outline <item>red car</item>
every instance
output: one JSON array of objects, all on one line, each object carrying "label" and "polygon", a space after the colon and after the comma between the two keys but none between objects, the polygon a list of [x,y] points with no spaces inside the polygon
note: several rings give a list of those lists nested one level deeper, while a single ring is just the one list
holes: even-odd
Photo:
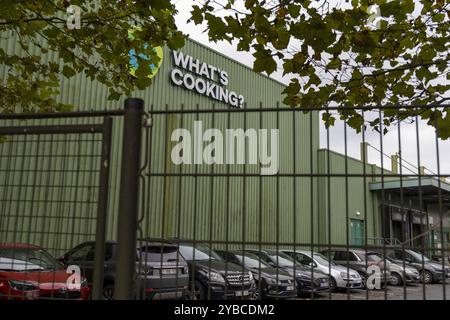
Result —
[{"label": "red car", "polygon": [[38,299],[80,299],[85,300],[89,298],[90,291],[85,278],[79,278],[79,282],[73,281],[74,277],[70,272],[69,274],[60,263],[46,251],[41,247],[32,245],[15,243],[0,243],[0,299],[6,300],[11,299],[17,300]]}]

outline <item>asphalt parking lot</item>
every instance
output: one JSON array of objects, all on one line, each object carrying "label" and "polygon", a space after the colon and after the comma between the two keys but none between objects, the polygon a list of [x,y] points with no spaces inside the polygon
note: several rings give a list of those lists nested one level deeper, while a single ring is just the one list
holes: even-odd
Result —
[{"label": "asphalt parking lot", "polygon": [[[348,300],[395,300],[450,300],[450,282],[448,279],[445,285],[445,297],[444,294],[444,283],[427,285],[425,287],[421,284],[407,285],[406,287],[400,286],[388,286],[387,289],[377,290],[370,290],[366,292],[365,290],[351,290],[348,294],[345,290],[329,294],[322,294],[314,296],[314,300]],[[304,297],[307,299],[313,299],[310,297]]]}]

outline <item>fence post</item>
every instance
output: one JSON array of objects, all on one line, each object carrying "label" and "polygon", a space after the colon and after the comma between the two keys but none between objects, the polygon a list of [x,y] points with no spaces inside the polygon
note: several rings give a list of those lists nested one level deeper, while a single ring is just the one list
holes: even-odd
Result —
[{"label": "fence post", "polygon": [[115,299],[124,300],[133,298],[133,281],[135,273],[136,255],[136,246],[138,211],[139,181],[140,158],[141,144],[141,138],[143,119],[143,108],[144,102],[140,99],[127,99],[125,102],[125,114],[124,119],[122,157],[119,204],[118,231],[117,263],[115,289]]},{"label": "fence post", "polygon": [[107,216],[109,185],[110,163],[112,129],[112,117],[105,117],[103,124],[102,150],[101,157],[100,186],[97,213],[95,249],[94,269],[93,278],[93,291],[92,296],[94,300],[100,300],[103,296],[103,285],[104,269],[105,249]]}]

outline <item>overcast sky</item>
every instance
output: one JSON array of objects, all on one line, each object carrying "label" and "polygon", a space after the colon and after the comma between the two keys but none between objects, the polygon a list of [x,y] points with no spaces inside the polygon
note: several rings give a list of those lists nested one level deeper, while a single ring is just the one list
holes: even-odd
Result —
[{"label": "overcast sky", "polygon": [[[192,4],[199,1],[191,0],[173,0],[177,7],[179,13],[176,17],[176,21],[179,28],[181,30],[191,38],[203,44],[251,67],[253,63],[253,56],[249,53],[237,51],[235,46],[231,45],[227,42],[209,42],[207,34],[203,32],[205,27],[197,26],[186,23],[189,18]],[[446,175],[450,174],[450,141],[439,141],[437,144],[436,136],[433,128],[427,126],[424,122],[420,122],[419,126],[420,164],[424,166],[436,174],[438,170],[437,151],[439,150],[440,158],[440,173]],[[400,126],[400,138],[402,156],[404,160],[410,162],[413,166],[405,164],[403,169],[403,173],[411,173],[406,166],[407,166],[416,173],[418,165],[418,158],[416,124],[402,123]],[[344,136],[344,123],[338,122],[334,127],[329,130],[330,144],[330,149],[343,153],[345,149]],[[397,127],[392,127],[387,135],[383,136],[383,152],[387,155],[391,155],[399,151],[399,136]],[[347,133],[348,137],[347,148],[348,155],[356,158],[360,158],[360,147],[359,145],[362,140],[362,135],[355,133],[353,129],[348,128]],[[372,131],[366,131],[365,141],[380,151],[380,135]],[[369,162],[381,165],[381,153],[372,148],[369,148]],[[289,78],[282,76],[282,68],[280,64],[278,71],[270,76],[285,83],[289,83]],[[321,147],[326,148],[327,133],[322,123],[321,125]],[[384,167],[390,169],[390,159],[384,155]],[[430,171],[426,172],[430,175]]]}]

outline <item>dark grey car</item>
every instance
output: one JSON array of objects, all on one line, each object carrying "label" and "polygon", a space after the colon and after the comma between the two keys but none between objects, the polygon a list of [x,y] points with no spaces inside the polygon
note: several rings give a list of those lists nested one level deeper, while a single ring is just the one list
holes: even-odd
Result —
[{"label": "dark grey car", "polygon": [[[185,297],[188,293],[188,284],[189,276],[187,263],[181,256],[176,246],[169,244],[151,241],[139,241],[139,247],[136,251],[136,272],[134,285],[136,297],[142,299],[176,299]],[[76,265],[80,267],[82,273],[87,279],[90,286],[92,286],[94,268],[95,246],[95,241],[89,241],[81,244],[75,247],[65,254],[59,260],[65,265]],[[103,295],[105,299],[113,299],[116,274],[117,252],[117,242],[113,241],[106,241],[105,252],[103,284]]]},{"label": "dark grey car", "polygon": [[252,253],[246,252],[239,250],[232,251],[216,250],[217,253],[225,260],[242,266],[251,271],[255,280],[255,284],[257,288],[254,292],[254,299],[264,298],[273,299],[285,299],[297,297],[295,282],[289,273],[279,268],[273,267],[264,262],[260,257]]},{"label": "dark grey car", "polygon": [[281,251],[271,250],[265,250],[247,249],[244,251],[253,253],[257,255],[265,262],[271,266],[285,270],[296,282],[297,292],[298,296],[307,293],[318,293],[326,291],[329,291],[329,276],[318,270],[313,270],[310,268],[305,267],[298,263],[291,257]]},{"label": "dark grey car", "polygon": [[445,265],[443,269],[442,263],[433,261],[427,257],[418,252],[412,250],[406,249],[405,250],[399,249],[391,249],[386,252],[386,255],[398,264],[402,266],[404,262],[405,265],[413,267],[419,271],[421,279],[421,281],[427,284],[432,283],[437,283],[441,281],[450,276],[450,268]]},{"label": "dark grey car", "polygon": [[189,281],[191,288],[191,298],[198,300],[213,299],[211,300],[236,299],[249,299],[253,297],[256,289],[255,283],[252,272],[244,267],[231,262],[226,261],[207,245],[203,243],[179,242],[179,249],[189,266],[189,273],[190,277]]}]

